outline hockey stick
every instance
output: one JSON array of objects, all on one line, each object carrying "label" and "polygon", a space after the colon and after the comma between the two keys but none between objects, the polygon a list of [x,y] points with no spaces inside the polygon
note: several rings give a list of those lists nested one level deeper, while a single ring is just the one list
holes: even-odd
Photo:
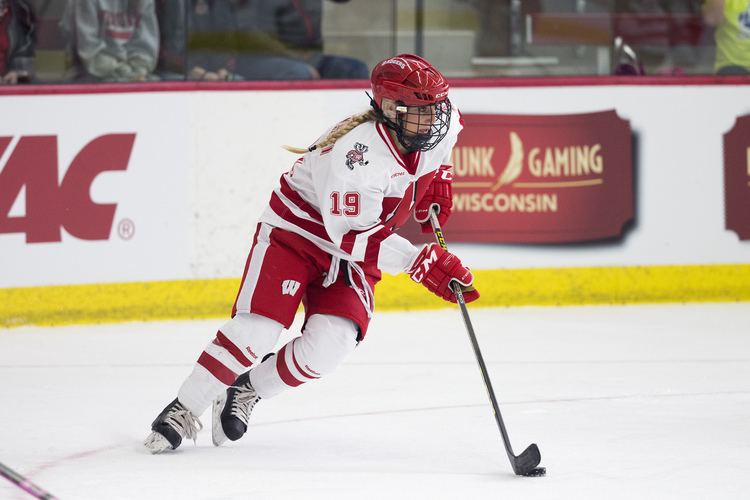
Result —
[{"label": "hockey stick", "polygon": [[[538,466],[541,460],[540,452],[537,445],[532,443],[518,456],[514,455],[507,431],[504,424],[492,386],[468,312],[461,288],[458,283],[453,283],[451,287],[456,296],[462,315],[484,382],[490,400],[494,411],[495,419],[501,433],[505,448],[515,474],[522,476],[545,476],[546,468]],[[441,248],[447,251],[447,247],[435,210],[430,210],[430,219],[436,239]]]},{"label": "hockey stick", "polygon": [[45,491],[22,476],[8,467],[1,463],[0,464],[0,476],[4,477],[17,486],[29,494],[38,499],[49,500],[54,500],[57,498]]}]

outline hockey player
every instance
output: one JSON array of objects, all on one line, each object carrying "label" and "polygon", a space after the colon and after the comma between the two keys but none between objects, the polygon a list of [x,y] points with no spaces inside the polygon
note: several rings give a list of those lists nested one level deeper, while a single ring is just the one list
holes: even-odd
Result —
[{"label": "hockey player", "polygon": [[[302,155],[282,178],[258,224],[230,321],[223,325],[201,354],[193,371],[180,387],[177,397],[158,415],[144,444],[153,454],[179,447],[183,438],[194,439],[202,426],[198,418],[214,401],[212,433],[214,445],[239,438],[246,432],[249,415],[257,402],[331,373],[365,336],[374,306],[374,288],[383,271],[392,274],[407,272],[411,278],[447,301],[457,301],[449,285],[455,281],[463,287],[466,303],[478,298],[471,273],[454,255],[431,243],[418,248],[394,232],[412,212],[426,233],[431,231],[429,213],[435,210],[442,225],[452,212],[450,155],[462,126],[459,114],[448,99],[448,84],[443,75],[424,59],[409,53],[383,60],[373,68],[371,109],[338,123],[307,149],[286,148]],[[304,305],[305,317],[302,334],[271,355],[283,328],[290,327],[300,302]]]}]

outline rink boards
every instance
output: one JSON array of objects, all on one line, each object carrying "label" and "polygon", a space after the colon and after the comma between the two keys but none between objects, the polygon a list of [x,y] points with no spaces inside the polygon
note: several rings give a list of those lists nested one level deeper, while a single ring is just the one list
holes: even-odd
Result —
[{"label": "rink boards", "polygon": [[[280,144],[305,145],[336,121],[367,105],[363,85],[349,82],[341,88],[279,88],[249,84],[229,87],[192,85],[184,87],[162,85],[85,88],[40,88],[28,95],[0,94],[0,115],[14,118],[0,121],[0,176],[14,168],[21,174],[20,187],[4,191],[1,206],[10,205],[8,214],[0,214],[0,326],[221,316],[230,311],[257,219],[279,177],[295,160]],[[750,300],[750,242],[726,227],[722,141],[740,117],[750,112],[750,85],[672,80],[670,85],[591,84],[594,80],[580,84],[514,85],[473,82],[453,85],[452,100],[464,113],[568,114],[613,110],[630,125],[634,138],[635,217],[618,239],[570,244],[451,244],[450,224],[446,228],[447,243],[475,271],[482,299],[476,306]],[[386,276],[377,289],[376,306],[379,310],[443,307],[442,303],[405,278]],[[70,196],[77,196],[73,210],[54,211],[55,203],[70,203]],[[750,198],[750,157],[748,153],[747,194]]]}]

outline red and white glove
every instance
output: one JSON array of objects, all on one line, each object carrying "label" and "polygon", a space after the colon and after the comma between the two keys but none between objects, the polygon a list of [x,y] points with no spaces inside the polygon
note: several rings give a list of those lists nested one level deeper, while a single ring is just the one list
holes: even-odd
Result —
[{"label": "red and white glove", "polygon": [[414,281],[422,284],[429,290],[445,300],[456,303],[457,299],[450,287],[451,282],[458,282],[461,286],[464,299],[467,304],[479,298],[479,293],[473,286],[473,276],[469,269],[463,266],[457,256],[443,249],[438,245],[434,243],[425,245],[414,261],[408,272]]},{"label": "red and white glove", "polygon": [[423,233],[432,233],[432,227],[429,221],[430,215],[430,211],[433,206],[437,207],[438,216],[438,220],[441,226],[445,224],[451,213],[452,207],[452,184],[453,174],[448,165],[441,165],[424,195],[417,204],[414,211],[414,219],[421,224],[421,229]]}]

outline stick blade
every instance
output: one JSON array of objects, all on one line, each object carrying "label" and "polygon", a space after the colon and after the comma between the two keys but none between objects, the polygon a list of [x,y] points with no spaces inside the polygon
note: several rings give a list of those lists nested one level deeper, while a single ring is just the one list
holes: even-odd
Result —
[{"label": "stick blade", "polygon": [[528,448],[523,451],[520,455],[514,457],[514,471],[517,475],[526,476],[544,476],[546,473],[546,469],[537,467],[541,461],[541,455],[537,445],[532,443]]}]

